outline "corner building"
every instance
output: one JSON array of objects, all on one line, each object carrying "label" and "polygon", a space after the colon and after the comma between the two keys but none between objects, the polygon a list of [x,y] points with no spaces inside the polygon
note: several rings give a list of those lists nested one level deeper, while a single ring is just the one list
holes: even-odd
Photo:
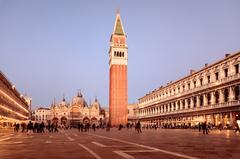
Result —
[{"label": "corner building", "polygon": [[187,126],[192,127],[202,122],[206,121],[216,126],[222,125],[225,128],[233,128],[240,119],[240,72],[239,68],[240,62],[240,52],[232,55],[226,54],[225,58],[209,66],[206,63],[204,68],[196,72],[192,70],[189,75],[175,82],[171,82],[166,85],[156,89],[140,98],[138,107],[135,111],[137,112],[137,117],[143,124],[148,125],[156,124],[158,125],[170,127]]},{"label": "corner building", "polygon": [[14,123],[19,123],[24,122],[29,119],[29,115],[30,113],[29,109],[29,105],[28,101],[24,98],[24,96],[19,93],[15,87],[0,70],[0,128],[2,127],[6,127],[13,126]]},{"label": "corner building", "polygon": [[127,107],[128,103],[127,84],[127,67],[128,53],[128,49],[126,43],[126,35],[124,31],[119,13],[117,13],[113,32],[110,39],[109,61],[110,69],[110,76],[109,97],[109,103],[110,123],[113,127],[114,126],[121,124],[125,125],[127,122]]}]

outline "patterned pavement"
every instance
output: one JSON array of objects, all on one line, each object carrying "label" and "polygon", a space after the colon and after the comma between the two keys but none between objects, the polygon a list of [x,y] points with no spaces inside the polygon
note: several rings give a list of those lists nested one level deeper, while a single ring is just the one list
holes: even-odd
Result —
[{"label": "patterned pavement", "polygon": [[109,132],[103,130],[99,130],[87,132],[79,132],[75,129],[67,130],[61,130],[57,133],[37,133],[28,135],[25,133],[15,133],[11,130],[0,130],[0,159],[56,159],[86,159],[132,159],[181,159],[179,158],[194,159],[200,158],[207,159],[214,159],[219,158],[230,159],[238,159],[240,155],[240,134],[236,133],[232,130],[225,130],[221,131],[217,130],[212,130],[209,135],[204,135],[196,130],[168,129],[161,129],[155,130],[153,129],[143,130],[143,133],[138,134],[134,129],[124,129],[120,131],[113,129]]}]

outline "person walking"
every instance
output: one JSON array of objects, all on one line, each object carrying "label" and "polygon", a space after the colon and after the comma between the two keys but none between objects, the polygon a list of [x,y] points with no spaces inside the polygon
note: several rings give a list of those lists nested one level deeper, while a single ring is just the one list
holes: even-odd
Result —
[{"label": "person walking", "polygon": [[203,134],[208,134],[207,125],[206,120],[202,125]]},{"label": "person walking", "polygon": [[141,128],[141,124],[139,120],[137,124],[136,123],[136,128],[138,133],[142,133]]},{"label": "person walking", "polygon": [[33,132],[33,124],[30,120],[27,126],[27,134],[32,134]]},{"label": "person walking", "polygon": [[21,124],[22,130],[21,132],[25,132],[26,125],[23,121]]},{"label": "person walking", "polygon": [[202,125],[199,121],[198,126],[199,132],[201,132],[201,129]]},{"label": "person walking", "polygon": [[83,132],[84,126],[81,122],[80,126],[81,132]]},{"label": "person walking", "polygon": [[78,122],[78,129],[80,133],[81,126],[80,122],[79,124]]},{"label": "person walking", "polygon": [[239,132],[240,134],[240,130],[239,125],[237,122],[236,125],[235,133]]},{"label": "person walking", "polygon": [[120,123],[118,130],[119,130],[120,132],[123,127],[122,123],[121,125]]},{"label": "person walking", "polygon": [[92,126],[94,133],[96,129],[96,126],[94,122]]},{"label": "person walking", "polygon": [[42,133],[46,132],[44,131],[45,125],[43,121],[39,126],[40,128],[40,132]]},{"label": "person walking", "polygon": [[20,127],[20,124],[18,122],[16,125],[16,132],[18,132]]},{"label": "person walking", "polygon": [[111,131],[110,130],[110,126],[111,128],[110,123],[108,123],[106,129],[107,132]]},{"label": "person walking", "polygon": [[58,132],[58,126],[57,121],[54,125],[54,132]]},{"label": "person walking", "polygon": [[222,128],[222,123],[220,123],[219,125],[219,129],[221,132]]}]

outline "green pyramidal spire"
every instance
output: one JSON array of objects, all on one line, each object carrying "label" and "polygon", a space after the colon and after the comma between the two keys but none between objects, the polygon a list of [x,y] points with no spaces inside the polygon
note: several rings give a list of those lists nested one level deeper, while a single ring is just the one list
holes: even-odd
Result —
[{"label": "green pyramidal spire", "polygon": [[115,28],[114,33],[114,34],[119,35],[125,35],[121,20],[119,12],[118,14],[117,12],[115,24],[114,30]]}]

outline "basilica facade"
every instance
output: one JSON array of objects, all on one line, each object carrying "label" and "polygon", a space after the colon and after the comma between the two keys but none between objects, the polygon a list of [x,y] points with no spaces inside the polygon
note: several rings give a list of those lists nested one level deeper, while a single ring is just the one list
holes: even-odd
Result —
[{"label": "basilica facade", "polygon": [[65,100],[65,98],[63,98],[61,102],[57,103],[53,103],[50,108],[50,115],[49,120],[57,122],[61,125],[68,126],[77,126],[78,123],[82,123],[86,124],[87,123],[92,124],[94,123],[98,125],[104,122],[104,115],[101,110],[100,104],[96,97],[93,103],[89,103],[89,106],[87,103],[80,92],[78,92],[77,96],[74,97],[70,103]]},{"label": "basilica facade", "polygon": [[198,71],[191,70],[189,75],[174,82],[169,82],[166,86],[162,86],[148,93],[139,99],[138,107],[135,110],[135,119],[140,120],[143,124],[152,125],[150,124],[165,125],[170,125],[171,127],[182,126],[189,126],[191,127],[205,121],[216,126],[221,125],[226,128],[233,128],[240,119],[240,72],[239,68],[240,62],[240,52],[231,55],[226,53],[225,58],[211,65],[205,64],[205,67]]}]

